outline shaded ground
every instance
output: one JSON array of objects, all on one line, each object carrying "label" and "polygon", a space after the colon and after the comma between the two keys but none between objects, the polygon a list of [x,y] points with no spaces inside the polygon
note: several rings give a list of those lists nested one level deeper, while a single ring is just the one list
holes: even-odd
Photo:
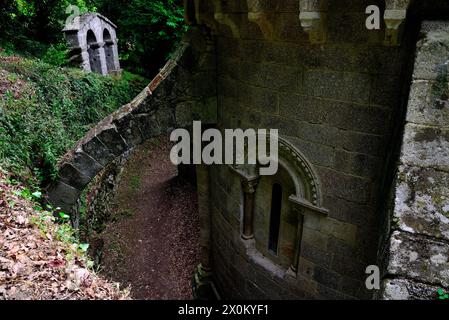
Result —
[{"label": "shaded ground", "polygon": [[96,299],[100,300],[109,299],[127,299],[129,294],[125,291],[119,291],[115,283],[112,283],[97,275],[88,267],[89,263],[79,245],[73,241],[70,229],[67,224],[55,223],[53,213],[45,211],[32,199],[28,189],[10,180],[8,176],[0,170],[0,300],[43,300]]},{"label": "shaded ground", "polygon": [[102,234],[105,242],[102,263],[103,273],[126,286],[131,285],[131,296],[136,299],[192,299],[191,282],[194,269],[199,262],[199,225],[197,213],[197,201],[195,187],[177,177],[176,167],[169,160],[170,145],[167,137],[153,140],[134,152],[127,164],[116,195],[114,216],[128,216],[110,224]]}]

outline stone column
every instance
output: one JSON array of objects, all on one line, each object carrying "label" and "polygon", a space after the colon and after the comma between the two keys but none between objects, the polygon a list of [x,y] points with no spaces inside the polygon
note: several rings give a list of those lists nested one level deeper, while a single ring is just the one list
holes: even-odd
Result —
[{"label": "stone column", "polygon": [[244,193],[244,206],[243,223],[243,227],[242,238],[245,240],[254,239],[254,206],[255,192],[260,178],[253,178],[255,179],[246,180],[242,181],[242,185]]},{"label": "stone column", "polygon": [[104,45],[105,47],[105,42],[99,42],[98,45],[99,46],[98,50],[98,54],[101,64],[101,74],[103,75],[107,75],[108,73],[106,57],[105,50]]},{"label": "stone column", "polygon": [[115,72],[120,72],[119,51],[118,53],[118,40],[117,38],[114,42],[112,49],[113,51],[114,62]]},{"label": "stone column", "polygon": [[87,50],[87,47],[81,49],[81,66],[82,70],[86,71],[87,72],[91,72],[90,59],[89,54]]}]

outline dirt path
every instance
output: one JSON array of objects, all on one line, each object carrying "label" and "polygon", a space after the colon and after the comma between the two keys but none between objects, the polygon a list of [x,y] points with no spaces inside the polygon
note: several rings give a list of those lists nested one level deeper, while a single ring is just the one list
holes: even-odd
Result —
[{"label": "dirt path", "polygon": [[131,296],[135,299],[192,299],[191,282],[194,268],[199,263],[199,226],[197,214],[197,203],[195,189],[192,185],[176,177],[176,168],[169,160],[170,147],[168,139],[164,137],[153,140],[134,152],[127,164],[118,191],[115,202],[114,216],[123,216],[109,225],[103,233],[105,242],[102,263],[103,273],[126,286],[131,284]]}]

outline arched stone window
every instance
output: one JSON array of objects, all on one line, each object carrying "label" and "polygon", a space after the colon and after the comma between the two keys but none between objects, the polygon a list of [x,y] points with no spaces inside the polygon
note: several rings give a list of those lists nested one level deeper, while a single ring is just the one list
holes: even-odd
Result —
[{"label": "arched stone window", "polygon": [[287,141],[279,136],[279,170],[274,176],[258,176],[255,166],[230,167],[241,176],[244,196],[242,227],[242,238],[248,242],[248,254],[253,256],[253,261],[262,261],[265,266],[267,258],[272,263],[273,267],[295,276],[297,272],[302,238],[303,223],[308,215],[327,215],[328,211],[321,207],[321,198],[319,180],[312,166],[300,151]]},{"label": "arched stone window", "polygon": [[89,58],[90,67],[92,72],[98,73],[102,74],[102,70],[100,54],[100,46],[94,33],[92,30],[88,30],[87,35],[87,42]]},{"label": "arched stone window", "polygon": [[103,40],[105,44],[104,46],[107,68],[108,72],[115,71],[115,60],[114,53],[114,42],[108,29],[104,29],[103,36]]}]

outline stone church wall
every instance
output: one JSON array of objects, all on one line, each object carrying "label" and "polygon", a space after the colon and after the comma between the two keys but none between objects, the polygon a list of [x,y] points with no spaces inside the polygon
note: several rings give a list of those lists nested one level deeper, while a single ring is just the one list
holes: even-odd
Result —
[{"label": "stone church wall", "polygon": [[283,1],[272,18],[276,35],[274,40],[266,39],[257,24],[248,21],[246,7],[235,7],[226,12],[228,19],[234,21],[239,31],[238,39],[227,25],[220,24],[217,39],[218,89],[218,128],[278,128],[281,135],[294,144],[315,167],[322,185],[323,206],[329,210],[329,217],[318,217],[304,221],[297,278],[289,277],[282,268],[265,261],[255,261],[245,248],[245,241],[241,239],[242,189],[239,178],[225,166],[214,167],[211,171],[211,196],[213,269],[218,285],[224,296],[231,298],[289,299],[298,298],[370,298],[372,293],[365,289],[365,268],[376,263],[380,216],[379,207],[384,192],[382,188],[389,155],[393,149],[392,139],[395,127],[401,124],[401,96],[407,85],[407,64],[410,51],[407,42],[402,46],[383,46],[385,30],[369,31],[365,28],[365,9],[370,3],[382,6],[381,1],[329,1],[327,42],[319,45],[311,44],[308,34],[302,31],[298,17],[298,1]]}]

